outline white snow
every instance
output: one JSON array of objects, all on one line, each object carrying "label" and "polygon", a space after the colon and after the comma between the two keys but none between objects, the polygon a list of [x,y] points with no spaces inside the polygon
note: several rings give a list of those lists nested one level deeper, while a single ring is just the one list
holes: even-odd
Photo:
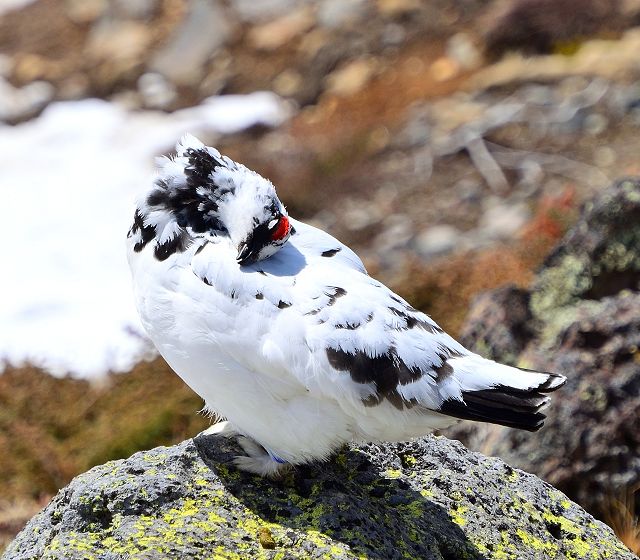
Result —
[{"label": "white snow", "polygon": [[36,0],[0,0],[0,16],[5,13],[19,9],[28,5],[34,2]]},{"label": "white snow", "polygon": [[0,360],[14,364],[32,362],[58,375],[69,372],[79,376],[96,376],[109,371],[127,371],[150,349],[135,311],[124,241],[132,218],[135,198],[153,179],[154,157],[171,150],[183,133],[230,133],[258,123],[275,126],[287,118],[287,106],[276,96],[265,91],[245,96],[224,96],[210,99],[201,105],[169,114],[148,111],[132,112],[105,101],[95,99],[51,104],[39,118],[13,127],[0,125],[0,210],[2,230],[0,285]]}]

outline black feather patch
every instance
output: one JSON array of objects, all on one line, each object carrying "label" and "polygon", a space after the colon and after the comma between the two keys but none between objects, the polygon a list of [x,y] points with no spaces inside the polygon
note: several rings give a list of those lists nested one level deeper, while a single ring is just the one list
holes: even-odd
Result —
[{"label": "black feather patch", "polygon": [[134,216],[134,222],[130,230],[128,237],[137,233],[140,232],[141,238],[134,246],[134,251],[139,252],[155,237],[156,233],[155,227],[149,225],[145,225],[143,218],[136,209]]},{"label": "black feather patch", "polygon": [[159,261],[163,261],[177,252],[182,252],[187,249],[191,242],[191,237],[185,232],[180,232],[174,236],[174,237],[162,244],[157,244],[154,251],[154,255]]},{"label": "black feather patch", "polygon": [[435,374],[435,379],[437,383],[444,381],[448,377],[452,375],[454,371],[452,366],[448,362],[449,359],[463,356],[464,355],[450,348],[445,348],[436,355],[441,359],[441,363],[438,367],[434,365],[432,369]]},{"label": "black feather patch", "polygon": [[443,333],[443,331],[439,326],[432,324],[425,320],[414,315],[419,312],[410,306],[403,305],[404,310],[398,309],[394,307],[388,307],[388,310],[405,321],[405,325],[403,326],[396,327],[396,330],[408,330],[416,328],[420,329],[433,334]]},{"label": "black feather patch", "polygon": [[336,255],[337,253],[341,251],[341,250],[340,246],[339,248],[332,249],[324,251],[321,254],[322,257],[332,257]]},{"label": "black feather patch", "polygon": [[187,178],[187,183],[190,188],[195,190],[198,186],[211,186],[210,176],[214,171],[216,167],[224,166],[224,162],[214,157],[206,148],[198,149],[191,148],[185,151],[189,164],[185,169],[185,174]]},{"label": "black feather patch", "polygon": [[548,402],[548,397],[541,393],[545,388],[543,384],[540,389],[522,390],[504,386],[498,386],[494,388],[475,391],[463,392],[462,396],[465,402],[455,399],[445,400],[438,411],[457,418],[488,422],[535,432],[541,428],[546,417],[539,409]]},{"label": "black feather patch", "polygon": [[326,294],[329,298],[329,299],[326,305],[330,306],[334,305],[337,299],[347,294],[347,292],[344,288],[338,287],[330,287],[331,292],[326,292]]},{"label": "black feather patch", "polygon": [[327,348],[326,352],[330,365],[337,370],[348,372],[354,382],[364,384],[374,383],[376,390],[376,394],[364,400],[365,405],[372,406],[381,402],[386,399],[399,409],[412,406],[416,403],[402,399],[397,389],[399,385],[405,385],[418,380],[422,377],[422,371],[416,367],[409,368],[397,354],[395,348],[391,347],[386,354],[375,356],[370,356],[361,351],[350,353],[336,348]]},{"label": "black feather patch", "polygon": [[214,232],[227,233],[217,216],[218,206],[217,201],[225,194],[232,191],[232,187],[228,185],[222,186],[216,184],[212,179],[211,175],[217,167],[228,166],[226,162],[216,158],[205,149],[188,149],[185,154],[189,162],[184,171],[186,178],[186,185],[179,186],[169,183],[164,179],[156,179],[156,188],[147,196],[147,204],[152,208],[162,208],[172,213],[180,227],[190,227],[195,233]]}]

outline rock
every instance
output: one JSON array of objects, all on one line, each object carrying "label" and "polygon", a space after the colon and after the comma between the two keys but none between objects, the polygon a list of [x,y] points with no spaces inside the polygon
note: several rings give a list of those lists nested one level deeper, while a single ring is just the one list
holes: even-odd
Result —
[{"label": "rock", "polygon": [[581,300],[597,300],[617,294],[623,289],[638,290],[640,286],[640,179],[620,180],[610,189],[585,206],[583,216],[546,260],[533,288],[532,309],[536,317],[547,323],[564,308],[573,306]]},{"label": "rock", "polygon": [[456,228],[450,225],[443,224],[429,227],[417,235],[414,241],[415,249],[424,257],[429,259],[443,255],[450,252],[458,245],[461,235],[460,231]]},{"label": "rock", "polygon": [[16,88],[0,76],[0,122],[15,122],[35,116],[39,111],[51,101],[55,93],[55,89],[50,83],[42,81],[34,81],[20,88]]},{"label": "rock", "polygon": [[490,56],[497,57],[510,50],[520,50],[531,53],[551,52],[557,46],[579,41],[598,32],[620,30],[633,25],[633,19],[623,17],[620,11],[621,2],[614,0],[513,0],[506,2],[494,2],[482,22],[485,27],[486,49]]},{"label": "rock", "polygon": [[432,437],[400,445],[364,445],[344,450],[329,463],[300,467],[278,482],[238,472],[230,462],[240,449],[230,440],[201,436],[172,447],[155,449],[94,468],[76,478],[53,499],[49,505],[29,522],[5,552],[5,560],[32,558],[62,559],[175,558],[287,558],[291,559],[420,558],[424,560],[510,558],[522,560],[546,558],[611,558],[632,560],[634,556],[615,538],[612,531],[537,477],[511,468],[500,460],[467,451],[458,442]]},{"label": "rock", "polygon": [[490,239],[513,239],[519,230],[521,230],[530,219],[530,212],[526,204],[522,203],[512,203],[502,202],[494,196],[486,200],[485,204],[486,208],[483,213],[480,219],[479,228],[481,236]]},{"label": "rock", "polygon": [[584,206],[582,217],[546,260],[529,293],[504,289],[484,295],[475,302],[464,330],[463,341],[473,349],[492,358],[538,370],[564,373],[568,378],[567,386],[557,393],[547,413],[546,425],[539,433],[527,434],[506,430],[477,439],[478,428],[470,425],[455,427],[446,433],[493,454],[499,455],[510,463],[535,473],[552,483],[596,516],[611,519],[611,501],[631,497],[631,515],[640,513],[640,458],[637,453],[640,448],[640,250],[640,179],[626,179],[617,182]]},{"label": "rock", "polygon": [[345,65],[331,73],[326,79],[326,91],[333,94],[341,96],[348,96],[361,91],[371,78],[376,71],[377,65],[375,60],[368,58],[352,60]]},{"label": "rock", "polygon": [[67,0],[64,5],[66,14],[72,22],[82,25],[90,24],[105,14],[108,8],[108,2],[105,0]]},{"label": "rock", "polygon": [[349,2],[344,2],[344,0],[323,0],[318,9],[318,20],[321,26],[332,29],[338,29],[362,20],[363,16],[367,13],[370,3],[366,0],[353,0]]},{"label": "rock", "polygon": [[105,20],[93,26],[89,34],[88,41],[86,48],[92,58],[99,61],[106,60],[130,60],[135,62],[145,54],[152,39],[152,35],[148,25],[139,22],[129,21],[115,21]]},{"label": "rock", "polygon": [[230,4],[235,13],[237,13],[243,21],[250,23],[260,23],[278,18],[298,8],[305,3],[310,4],[311,0],[261,0],[259,3],[254,0],[230,0]]},{"label": "rock", "polygon": [[151,18],[158,11],[160,2],[157,0],[112,0],[111,6],[117,17],[124,19],[139,19],[143,20]]},{"label": "rock", "polygon": [[179,85],[186,85],[198,82],[202,76],[202,68],[212,55],[227,42],[235,28],[234,22],[227,16],[224,9],[219,2],[204,0],[193,0],[190,4],[189,13],[166,45],[154,55],[150,65],[151,70],[159,73]]},{"label": "rock", "polygon": [[292,96],[299,92],[303,85],[304,81],[302,75],[294,70],[290,69],[286,69],[273,80],[273,90],[280,95],[286,97]]},{"label": "rock", "polygon": [[530,295],[526,290],[510,285],[478,295],[472,303],[470,311],[460,336],[460,341],[466,346],[473,346],[475,350],[483,356],[492,359],[498,359],[507,364],[514,365],[518,357],[533,334],[531,313],[529,307]]},{"label": "rock", "polygon": [[452,36],[447,42],[446,49],[447,57],[458,63],[462,69],[469,70],[477,68],[481,63],[482,56],[479,50],[474,43],[471,37],[466,33],[460,32]]},{"label": "rock", "polygon": [[449,80],[455,77],[460,72],[460,67],[457,61],[448,57],[444,56],[437,59],[430,65],[429,70],[431,77],[436,81],[440,82]]},{"label": "rock", "polygon": [[248,40],[255,48],[268,51],[277,49],[293,40],[312,28],[315,23],[315,18],[312,10],[308,7],[304,7],[277,19],[250,29],[247,35]]},{"label": "rock", "polygon": [[150,72],[142,75],[138,80],[138,90],[142,98],[145,107],[164,109],[168,108],[177,97],[177,93],[174,87],[165,77],[160,74]]},{"label": "rock", "polygon": [[401,16],[419,9],[420,8],[420,4],[419,0],[377,0],[377,7],[381,14],[382,14],[386,17],[390,17]]}]

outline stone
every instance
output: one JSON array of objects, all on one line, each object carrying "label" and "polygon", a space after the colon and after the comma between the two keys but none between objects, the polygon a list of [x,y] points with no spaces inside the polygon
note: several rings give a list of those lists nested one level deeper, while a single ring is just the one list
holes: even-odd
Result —
[{"label": "stone", "polygon": [[338,29],[352,24],[361,20],[368,10],[369,4],[368,0],[353,0],[346,2],[343,0],[323,0],[318,9],[318,21],[321,26],[332,29]]},{"label": "stone", "polygon": [[277,19],[250,29],[247,35],[247,39],[252,46],[258,49],[269,51],[278,49],[301,35],[315,25],[315,18],[311,9],[306,6],[300,9],[287,14]]},{"label": "stone", "polygon": [[377,66],[373,59],[363,58],[351,61],[333,72],[326,78],[326,91],[335,95],[342,96],[348,96],[356,93],[362,90],[374,74]]},{"label": "stone", "polygon": [[147,20],[153,16],[158,11],[160,2],[157,0],[112,0],[112,8],[117,17],[125,19],[134,19]]},{"label": "stone", "polygon": [[618,181],[598,197],[586,203],[579,221],[546,259],[542,270],[538,275],[532,291],[532,309],[535,316],[545,323],[550,323],[553,317],[561,313],[564,307],[573,306],[581,300],[597,301],[607,296],[613,296],[625,289],[637,291],[640,287],[640,178]]},{"label": "stone", "polygon": [[32,3],[36,0],[3,0],[0,4],[0,16],[4,15],[4,14],[9,12],[18,10]]},{"label": "stone", "polygon": [[458,229],[450,225],[443,224],[430,227],[419,233],[414,240],[414,245],[419,254],[428,259],[441,256],[452,251],[458,245],[460,238],[460,233]]},{"label": "stone", "polygon": [[489,359],[496,359],[513,366],[533,334],[532,318],[529,306],[530,294],[525,290],[512,285],[508,285],[479,295],[472,302],[470,311],[460,335],[460,340],[463,345],[473,346],[474,350]]},{"label": "stone", "polygon": [[304,81],[302,75],[296,71],[291,69],[287,69],[273,79],[273,88],[276,94],[286,97],[292,96],[299,92],[303,85]]},{"label": "stone", "polygon": [[198,83],[202,76],[204,66],[211,56],[229,40],[235,29],[234,21],[227,16],[224,9],[218,1],[194,0],[190,4],[189,12],[167,43],[159,51],[154,54],[150,64],[150,69],[161,74],[178,85],[189,85],[193,83]]},{"label": "stone", "polygon": [[461,337],[467,347],[491,358],[536,370],[564,373],[568,378],[567,385],[556,394],[547,414],[546,427],[534,434],[518,433],[514,430],[493,431],[485,437],[478,437],[479,427],[462,424],[446,431],[447,435],[501,457],[514,465],[531,471],[549,481],[596,516],[611,520],[613,501],[630,502],[630,517],[640,514],[640,415],[640,233],[640,178],[619,180],[585,205],[580,218],[543,263],[530,291],[503,288],[481,296],[473,305]]},{"label": "stone", "polygon": [[461,32],[457,33],[447,40],[446,51],[447,57],[459,64],[462,69],[469,70],[477,68],[482,63],[482,56],[480,51],[474,43],[471,37],[466,33]]},{"label": "stone", "polygon": [[152,39],[152,35],[148,25],[139,22],[129,21],[104,20],[94,25],[89,34],[87,50],[93,59],[114,61],[121,60],[137,60],[145,53]]},{"label": "stone", "polygon": [[283,16],[293,11],[304,4],[311,4],[311,0],[261,0],[257,2],[254,0],[230,0],[229,3],[234,11],[243,21],[254,24],[272,20]]},{"label": "stone", "polygon": [[419,9],[420,8],[420,4],[419,0],[377,0],[377,8],[382,15],[386,17],[394,17],[401,16]]},{"label": "stone", "polygon": [[20,88],[16,88],[0,76],[0,121],[9,122],[15,122],[29,118],[34,116],[52,100],[55,93],[55,89],[50,83],[43,81],[34,81]]},{"label": "stone", "polygon": [[480,219],[478,227],[481,231],[483,236],[489,239],[512,239],[523,228],[530,218],[530,212],[526,204],[520,203],[511,203],[501,202],[492,197],[487,199],[486,204],[486,208]]},{"label": "stone", "polygon": [[491,4],[483,20],[487,54],[495,58],[511,50],[521,50],[528,53],[540,53],[551,52],[554,48],[608,30],[620,30],[632,25],[630,21],[622,22],[618,10],[618,3],[607,0],[512,0],[505,2],[496,2]]},{"label": "stone", "polygon": [[90,24],[92,23],[101,17],[107,12],[108,6],[107,0],[67,0],[64,4],[66,15],[75,23],[82,25]]},{"label": "stone", "polygon": [[513,469],[498,459],[467,451],[460,443],[432,436],[405,444],[350,446],[327,463],[297,467],[281,480],[273,481],[238,471],[230,461],[241,451],[234,441],[208,436],[200,436],[172,447],[160,447],[99,466],[79,476],[57,494],[47,507],[32,519],[5,552],[5,560],[32,558],[76,560],[94,557],[109,560],[124,558],[283,558],[294,559],[419,558],[425,560],[507,558],[523,560],[562,558],[633,560],[634,556],[617,540],[610,529],[535,476]]},{"label": "stone", "polygon": [[168,108],[177,97],[177,93],[174,86],[163,76],[157,73],[149,72],[140,76],[137,83],[139,92],[142,98],[145,107],[163,109]]},{"label": "stone", "polygon": [[435,60],[429,67],[429,73],[435,81],[441,82],[449,80],[455,77],[460,72],[460,67],[457,61],[444,55]]}]

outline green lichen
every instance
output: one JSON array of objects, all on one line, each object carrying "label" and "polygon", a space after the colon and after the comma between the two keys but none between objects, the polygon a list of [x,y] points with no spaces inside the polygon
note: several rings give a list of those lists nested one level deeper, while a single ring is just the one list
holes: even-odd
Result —
[{"label": "green lichen", "polygon": [[558,545],[549,540],[543,541],[543,540],[528,533],[519,527],[516,531],[517,536],[521,539],[524,545],[534,550],[551,558],[557,557],[558,549]]},{"label": "green lichen", "polygon": [[454,523],[459,526],[463,526],[467,524],[467,520],[463,515],[468,511],[468,507],[464,506],[458,506],[449,510],[449,515],[451,519]]},{"label": "green lichen", "polygon": [[637,183],[630,181],[626,181],[621,184],[621,187],[625,194],[625,198],[632,203],[640,203],[640,189]]},{"label": "green lichen", "polygon": [[385,473],[385,475],[389,478],[393,479],[397,479],[401,477],[402,475],[402,471],[398,469],[387,469]]},{"label": "green lichen", "polygon": [[[50,538],[46,552],[57,558],[88,558],[115,557],[134,559],[174,557],[183,550],[196,551],[193,558],[280,560],[312,557],[323,560],[387,557],[413,559],[417,557],[447,557],[471,560],[483,558],[570,558],[620,557],[621,545],[597,523],[593,527],[585,522],[584,513],[560,494],[495,460],[478,456],[477,462],[465,463],[464,472],[446,467],[446,458],[461,452],[450,441],[429,439],[438,457],[437,467],[422,468],[425,449],[416,454],[405,448],[386,450],[384,462],[357,462],[358,452],[346,451],[344,463],[328,464],[307,477],[300,472],[275,483],[235,472],[224,461],[215,465],[216,474],[204,471],[197,460],[184,471],[175,471],[176,459],[164,466],[149,460],[147,469],[157,469],[159,482],[167,479],[167,471],[179,472],[181,498],[175,498],[176,484],[167,485],[169,503],[158,504],[159,489],[151,491],[142,513],[131,514],[121,500],[106,502],[103,487],[110,482],[99,477],[93,491],[85,484],[74,500],[88,511],[113,513],[109,526],[93,523],[86,532],[61,532]],[[140,476],[119,492],[135,497],[136,503],[144,503]],[[420,457],[410,471],[395,468],[397,457]],[[546,538],[549,526],[557,526],[563,537]],[[345,473],[345,467],[359,479],[351,480]],[[115,475],[128,480],[126,470]],[[531,483],[536,490],[535,499],[530,493]]]},{"label": "green lichen", "polygon": [[567,306],[551,310],[546,315],[543,328],[540,334],[540,348],[545,349],[550,348],[557,344],[559,335],[577,321],[581,314],[586,314],[591,316],[599,314],[600,310],[604,307],[605,303],[598,301],[583,300],[577,306]]},{"label": "green lichen", "polygon": [[583,293],[591,287],[591,279],[588,269],[588,264],[585,258],[570,254],[563,257],[558,265],[546,269],[541,272],[536,283],[536,288],[531,297],[530,307],[535,318],[545,322],[558,310],[574,302],[579,294]]}]

